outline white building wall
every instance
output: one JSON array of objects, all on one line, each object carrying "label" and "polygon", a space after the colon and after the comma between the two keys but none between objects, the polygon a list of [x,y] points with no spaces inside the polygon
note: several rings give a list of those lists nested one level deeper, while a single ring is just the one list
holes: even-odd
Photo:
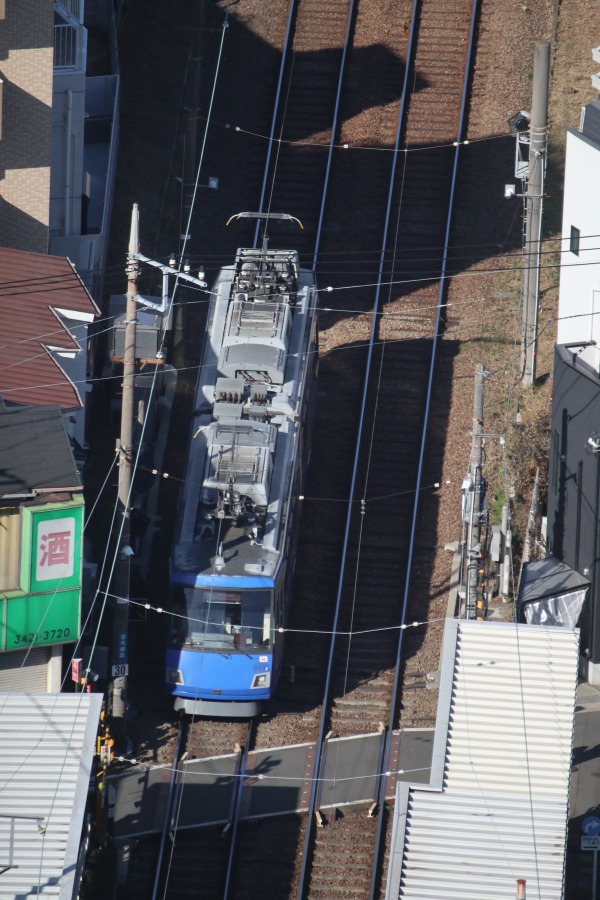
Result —
[{"label": "white building wall", "polygon": [[[559,317],[557,333],[557,343],[562,344],[595,340],[599,346],[582,351],[581,358],[597,371],[600,367],[600,205],[592,199],[600,197],[600,147],[577,131],[567,129],[559,303]],[[570,251],[571,226],[580,230],[579,256]]]}]

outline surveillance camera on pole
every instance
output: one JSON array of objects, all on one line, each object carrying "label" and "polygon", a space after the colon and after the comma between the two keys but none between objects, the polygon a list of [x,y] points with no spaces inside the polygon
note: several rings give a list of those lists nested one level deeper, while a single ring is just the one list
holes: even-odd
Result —
[{"label": "surveillance camera on pole", "polygon": [[531,114],[524,110],[520,110],[508,119],[509,132],[516,137],[515,146],[515,156],[514,173],[515,177],[521,180],[526,180],[528,174],[529,160]]}]

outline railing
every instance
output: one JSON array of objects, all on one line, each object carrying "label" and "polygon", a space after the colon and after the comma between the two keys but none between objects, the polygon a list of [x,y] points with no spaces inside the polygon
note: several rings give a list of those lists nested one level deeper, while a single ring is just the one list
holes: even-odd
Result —
[{"label": "railing", "polygon": [[54,68],[74,68],[85,71],[85,66],[87,43],[87,30],[82,26],[65,25],[54,25]]},{"label": "railing", "polygon": [[70,16],[80,23],[83,23],[84,5],[84,0],[59,0],[55,3],[55,7],[60,7]]}]

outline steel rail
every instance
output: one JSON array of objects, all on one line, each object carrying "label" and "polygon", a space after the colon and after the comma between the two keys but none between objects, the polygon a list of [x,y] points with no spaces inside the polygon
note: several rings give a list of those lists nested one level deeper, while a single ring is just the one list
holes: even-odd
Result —
[{"label": "steel rail", "polygon": [[[461,147],[466,124],[468,93],[472,67],[474,42],[479,0],[473,0],[462,92],[460,114],[448,205],[440,279],[438,290],[435,327],[432,345],[426,400],[414,501],[404,589],[401,624],[406,624],[412,563],[417,530],[417,526],[424,461],[427,443],[427,434],[436,366],[436,358],[444,300],[447,288],[446,276],[448,261],[448,250],[454,210],[454,202]],[[392,695],[383,764],[383,777],[380,784],[379,806],[380,810],[377,827],[375,852],[373,862],[369,900],[375,900],[383,839],[383,809],[386,795],[387,773],[391,750],[393,725],[400,686],[400,671],[405,629],[400,628],[399,635]]]},{"label": "steel rail", "polygon": [[340,66],[331,133],[321,204],[313,253],[312,272],[316,270],[323,223],[328,190],[330,173],[339,115],[339,110],[349,41],[356,4],[356,0],[350,0],[344,40],[344,44]]},{"label": "steel rail", "polygon": [[242,751],[236,785],[232,802],[232,812],[230,818],[230,827],[231,835],[225,883],[223,894],[223,900],[229,899],[237,845],[237,838],[241,814],[241,810],[244,791],[244,782],[255,723],[251,718],[248,723],[246,738]]},{"label": "steel rail", "polygon": [[314,770],[316,776],[312,781],[298,892],[300,900],[304,897],[305,883],[310,861],[309,851],[313,836],[318,781],[318,776],[322,768],[322,761],[325,730],[329,713],[329,695],[333,673],[336,637],[341,609],[343,586],[348,552],[354,500],[368,396],[368,390],[373,352],[378,325],[378,317],[386,249],[390,224],[399,146],[406,109],[407,89],[409,70],[409,60],[412,56],[416,31],[416,22],[419,0],[415,0],[411,20],[409,43],[401,103],[399,108],[392,165],[391,169],[376,288],[365,368],[364,380],[351,481],[343,543],[332,633],[323,698],[323,704],[317,740]]},{"label": "steel rail", "polygon": [[152,900],[156,900],[161,877],[163,857],[167,837],[172,821],[176,783],[176,779],[181,752],[181,746],[185,730],[183,716],[180,716],[179,729],[175,748],[174,759],[170,778],[162,830],[157,859],[155,873],[152,895]]},{"label": "steel rail", "polygon": [[[258,207],[258,212],[262,213],[266,192],[269,173],[271,155],[274,142],[274,136],[279,110],[280,99],[283,79],[293,32],[293,23],[298,0],[290,0],[289,10],[285,36],[282,49],[282,57],[281,61],[272,118],[271,129],[269,135],[264,173],[260,199]],[[257,248],[260,236],[260,219],[256,224],[253,247]]]}]

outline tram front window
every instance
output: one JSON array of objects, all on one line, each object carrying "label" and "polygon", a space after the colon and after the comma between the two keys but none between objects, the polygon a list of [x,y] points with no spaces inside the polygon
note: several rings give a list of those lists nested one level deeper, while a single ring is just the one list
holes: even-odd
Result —
[{"label": "tram front window", "polygon": [[184,648],[220,652],[250,652],[269,646],[270,610],[271,591],[253,591],[239,592],[184,588],[177,599],[176,610],[178,616],[173,634],[173,643]]}]

